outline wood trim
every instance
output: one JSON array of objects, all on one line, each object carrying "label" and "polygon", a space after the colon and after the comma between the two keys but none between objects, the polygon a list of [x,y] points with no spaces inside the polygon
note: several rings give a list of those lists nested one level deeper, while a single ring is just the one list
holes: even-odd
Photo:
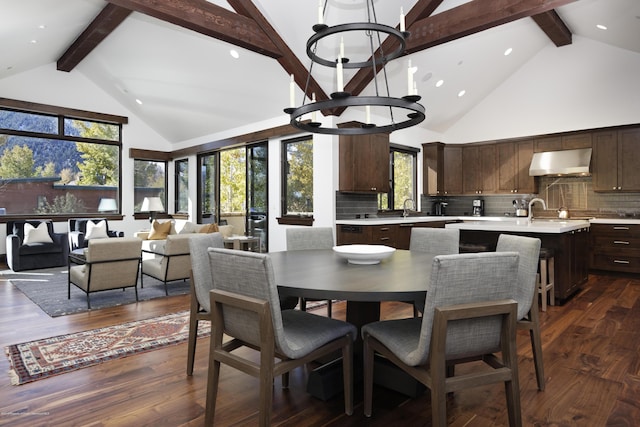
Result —
[{"label": "wood trim", "polygon": [[141,160],[164,161],[171,161],[173,158],[172,152],[166,152],[160,151],[130,148],[129,151],[129,158]]},{"label": "wood trim", "polygon": [[[283,137],[304,132],[299,129],[295,128],[289,124],[279,126],[245,134],[231,137],[226,139],[214,141],[174,151],[171,153],[173,158],[185,157],[189,155],[200,154],[213,151],[227,147],[263,141],[273,137]],[[309,123],[307,119],[304,123]]]},{"label": "wood trim", "polygon": [[17,100],[5,98],[0,98],[0,107],[4,107],[31,112],[50,114],[57,115],[62,115],[79,119],[95,120],[109,123],[128,124],[128,117],[94,112],[83,110],[62,107],[26,101]]},{"label": "wood trim", "polygon": [[290,225],[309,226],[313,226],[314,218],[311,216],[307,217],[293,216],[284,216],[282,217],[277,217],[278,224],[283,225]]}]

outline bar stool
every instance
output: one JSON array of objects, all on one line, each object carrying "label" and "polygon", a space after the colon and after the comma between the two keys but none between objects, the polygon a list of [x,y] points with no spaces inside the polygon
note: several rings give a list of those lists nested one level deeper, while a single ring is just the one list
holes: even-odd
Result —
[{"label": "bar stool", "polygon": [[541,301],[542,311],[545,312],[547,308],[547,294],[549,294],[549,301],[551,306],[555,305],[554,286],[554,253],[553,249],[545,248],[541,248],[539,258],[539,272],[537,276],[537,286],[538,292],[541,296]]}]

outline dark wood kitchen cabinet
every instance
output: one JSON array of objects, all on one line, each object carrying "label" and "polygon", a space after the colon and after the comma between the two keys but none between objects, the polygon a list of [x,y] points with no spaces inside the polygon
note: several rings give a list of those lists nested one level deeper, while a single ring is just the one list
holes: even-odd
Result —
[{"label": "dark wood kitchen cabinet", "polygon": [[496,144],[489,144],[485,145],[463,146],[462,153],[463,194],[478,194],[495,193],[497,188],[496,157]]},{"label": "dark wood kitchen cabinet", "polygon": [[462,166],[463,162],[462,153],[462,146],[458,145],[448,145],[437,142],[432,143],[427,143],[422,145],[423,155],[423,194],[434,196],[453,195],[457,195],[462,194]]},{"label": "dark wood kitchen cabinet", "polygon": [[445,221],[416,222],[397,224],[367,225],[355,225],[347,224],[337,225],[336,230],[336,235],[337,245],[358,244],[377,244],[389,246],[398,249],[409,249],[410,242],[411,230],[416,227],[423,227],[444,228],[446,223],[456,221],[451,220]]},{"label": "dark wood kitchen cabinet", "polygon": [[388,134],[372,134],[368,135],[340,136],[339,143],[339,191],[343,192],[366,193],[385,193],[389,191],[389,171],[390,151]]},{"label": "dark wood kitchen cabinet", "polygon": [[443,164],[444,168],[443,175],[443,194],[448,195],[457,195],[462,194],[463,188],[462,169],[463,171],[462,145],[445,145],[443,152]]},{"label": "dark wood kitchen cabinet", "polygon": [[592,178],[593,190],[600,192],[640,192],[640,149],[640,128],[628,128],[630,129],[610,130],[593,133]]},{"label": "dark wood kitchen cabinet", "polygon": [[640,273],[640,224],[635,224],[618,223],[616,224],[591,224],[591,243],[590,268],[598,270],[613,271],[629,273]]},{"label": "dark wood kitchen cabinet", "polygon": [[533,154],[533,149],[534,145],[533,140],[525,140],[523,141],[513,141],[500,143],[496,144],[497,168],[498,172],[497,193],[517,193],[522,194],[533,193],[537,193],[536,179],[529,175],[529,168]]}]

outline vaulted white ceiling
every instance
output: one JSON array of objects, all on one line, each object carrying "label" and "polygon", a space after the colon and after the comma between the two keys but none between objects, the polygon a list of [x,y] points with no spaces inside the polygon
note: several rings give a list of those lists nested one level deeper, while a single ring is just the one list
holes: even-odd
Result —
[{"label": "vaulted white ceiling", "polygon": [[[81,73],[137,115],[170,142],[179,142],[284,115],[282,110],[289,103],[289,74],[275,59],[134,11],[70,72]],[[420,126],[436,132],[445,132],[541,50],[554,43],[533,20],[527,17],[420,51],[395,60],[387,66],[391,93],[401,97],[406,86],[406,68],[408,58],[418,69],[415,78],[428,117]],[[0,0],[0,79],[57,61],[107,4],[105,0]],[[640,0],[579,0],[555,9],[572,34],[640,54]],[[307,70],[311,63],[306,54],[306,43],[317,20],[318,0],[252,0],[254,4]],[[366,20],[363,0],[329,0],[325,19],[329,25]],[[394,26],[398,25],[400,6],[407,13],[418,0],[375,0],[378,22]],[[327,94],[334,90],[333,71],[314,65],[313,75]],[[468,2],[461,0],[446,0],[435,10],[434,15]],[[225,0],[208,0],[213,4],[235,12]],[[229,54],[233,48],[240,54],[236,60]],[[296,89],[297,102],[301,102],[302,89]],[[345,72],[346,82],[353,76],[353,72]],[[363,93],[374,91],[370,83]],[[607,30],[597,29],[598,24],[607,26]],[[513,50],[509,56],[503,54],[508,48]],[[435,85],[440,79],[444,82],[439,88]],[[458,96],[463,89],[466,95]]]}]

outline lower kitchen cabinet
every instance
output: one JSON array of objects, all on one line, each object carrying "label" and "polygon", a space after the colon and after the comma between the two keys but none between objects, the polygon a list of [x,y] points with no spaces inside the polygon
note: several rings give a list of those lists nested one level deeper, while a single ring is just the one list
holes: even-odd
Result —
[{"label": "lower kitchen cabinet", "polygon": [[448,221],[433,221],[429,222],[422,222],[395,224],[371,225],[337,225],[337,245],[358,244],[377,244],[389,246],[398,249],[409,249],[411,229],[415,227],[430,227],[443,228]]},{"label": "lower kitchen cabinet", "polygon": [[[554,270],[555,275],[554,282],[554,293],[557,300],[562,303],[579,289],[588,281],[589,262],[590,232],[588,227],[583,229],[558,234],[552,233],[508,233],[540,238],[542,247],[554,250],[555,263]],[[490,231],[462,230],[460,238],[462,243],[485,244],[495,248],[499,236],[502,232]]]},{"label": "lower kitchen cabinet", "polygon": [[590,267],[597,270],[612,271],[630,273],[640,273],[640,225],[636,224],[629,224],[620,223],[616,224],[591,224],[591,248]]}]

